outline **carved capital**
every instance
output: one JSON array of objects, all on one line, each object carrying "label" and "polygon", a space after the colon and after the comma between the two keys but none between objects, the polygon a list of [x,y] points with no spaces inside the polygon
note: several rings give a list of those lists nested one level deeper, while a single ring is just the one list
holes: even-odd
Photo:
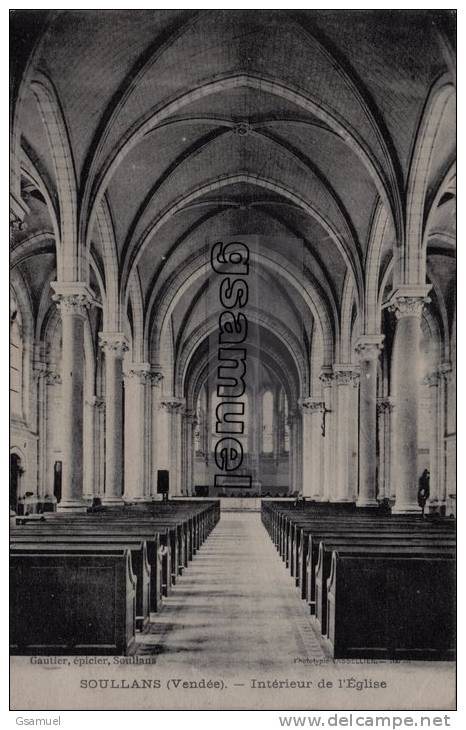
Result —
[{"label": "carved capital", "polygon": [[29,212],[29,208],[23,199],[15,197],[11,192],[10,195],[9,217],[10,229],[10,242],[13,243],[17,233],[27,231],[27,225],[24,220]]},{"label": "carved capital", "polygon": [[377,412],[379,414],[391,413],[393,411],[394,405],[392,401],[387,397],[383,398],[378,398],[376,406]]},{"label": "carved capital", "polygon": [[332,369],[328,368],[323,368],[319,375],[319,379],[322,384],[324,388],[332,386],[334,379],[334,374]]},{"label": "carved capital", "polygon": [[351,385],[355,387],[358,383],[360,375],[359,369],[351,364],[345,365],[336,364],[333,366],[334,380],[337,386],[346,386]]},{"label": "carved capital", "polygon": [[449,362],[443,362],[439,367],[438,371],[441,378],[443,380],[446,382],[449,382],[452,376],[452,372],[453,372],[451,363]]},{"label": "carved capital", "polygon": [[62,383],[61,375],[56,371],[54,370],[47,370],[45,374],[46,382],[49,385],[58,385]]},{"label": "carved capital", "polygon": [[124,376],[125,380],[134,381],[143,384],[150,381],[151,377],[150,369],[150,365],[147,363],[132,363],[129,369],[125,372]]},{"label": "carved capital", "polygon": [[355,347],[355,351],[361,362],[377,360],[378,357],[383,348],[384,335],[363,335],[357,341]]},{"label": "carved capital", "polygon": [[439,385],[443,378],[443,373],[437,371],[427,374],[423,379],[423,384],[427,385],[431,387],[435,387]]},{"label": "carved capital", "polygon": [[45,378],[47,374],[47,363],[40,361],[35,361],[33,365],[33,370],[32,374],[35,381],[39,381],[41,378]]},{"label": "carved capital", "polygon": [[167,398],[160,401],[159,405],[161,409],[166,411],[171,414],[180,414],[184,413],[185,403],[184,399],[178,398]]},{"label": "carved capital", "polygon": [[309,397],[300,400],[299,404],[301,407],[303,414],[307,414],[320,413],[325,409],[325,405],[322,401]]},{"label": "carved capital", "polygon": [[122,332],[101,332],[99,335],[99,340],[102,350],[107,353],[112,353],[116,358],[122,359],[124,355],[129,349],[126,337]]},{"label": "carved capital", "polygon": [[160,386],[164,377],[163,373],[159,370],[151,370],[149,374],[150,381],[153,386],[158,387]]},{"label": "carved capital", "polygon": [[51,298],[57,305],[60,311],[61,316],[70,315],[84,317],[86,316],[86,311],[95,300],[94,295],[87,285],[81,282],[51,282],[51,286],[55,293]]},{"label": "carved capital", "polygon": [[388,306],[389,311],[394,313],[397,319],[408,317],[415,317],[420,319],[425,305],[431,301],[427,295],[431,289],[431,285],[419,286],[402,286],[395,290],[389,299]]},{"label": "carved capital", "polygon": [[193,410],[186,410],[184,414],[184,417],[189,424],[194,428],[198,425],[197,416],[196,412]]}]

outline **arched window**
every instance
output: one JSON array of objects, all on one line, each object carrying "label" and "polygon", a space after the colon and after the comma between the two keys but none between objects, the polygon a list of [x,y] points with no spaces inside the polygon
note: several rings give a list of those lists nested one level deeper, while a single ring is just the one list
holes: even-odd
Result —
[{"label": "arched window", "polygon": [[10,302],[10,401],[12,414],[18,416],[22,416],[23,367],[23,351],[21,315],[15,298],[11,295]]},{"label": "arched window", "polygon": [[262,452],[268,454],[273,453],[273,396],[272,391],[268,390],[263,393],[262,400]]}]

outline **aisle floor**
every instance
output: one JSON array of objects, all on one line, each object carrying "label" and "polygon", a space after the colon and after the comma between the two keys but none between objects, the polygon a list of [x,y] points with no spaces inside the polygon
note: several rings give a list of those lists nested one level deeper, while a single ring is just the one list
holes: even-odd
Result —
[{"label": "aisle floor", "polygon": [[173,665],[178,669],[199,671],[220,669],[232,672],[259,670],[267,673],[305,661],[324,659],[324,654],[319,639],[311,625],[307,606],[300,598],[291,578],[263,526],[258,513],[230,513],[226,512],[177,583],[159,615],[153,613],[149,632],[139,637],[138,655],[158,654],[157,665],[163,667]]}]

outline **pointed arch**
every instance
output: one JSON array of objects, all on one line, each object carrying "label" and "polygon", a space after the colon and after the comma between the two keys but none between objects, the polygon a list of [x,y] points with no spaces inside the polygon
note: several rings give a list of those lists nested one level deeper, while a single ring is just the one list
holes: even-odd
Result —
[{"label": "pointed arch", "polygon": [[434,83],[429,92],[416,136],[416,141],[411,160],[407,186],[406,211],[406,234],[395,261],[395,272],[394,276],[396,284],[425,284],[426,264],[425,247],[423,246],[425,215],[425,209],[432,163],[437,140],[449,102],[454,98],[455,90],[449,75],[445,74]]}]

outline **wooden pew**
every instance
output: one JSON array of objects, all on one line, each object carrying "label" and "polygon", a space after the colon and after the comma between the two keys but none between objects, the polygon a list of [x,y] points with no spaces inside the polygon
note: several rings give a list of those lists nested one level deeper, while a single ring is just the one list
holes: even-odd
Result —
[{"label": "wooden pew", "polygon": [[[130,531],[134,534],[144,533],[145,538],[150,537],[147,533],[157,533],[161,547],[166,547],[167,552],[162,562],[162,579],[164,596],[170,594],[172,586],[176,581],[178,570],[179,543],[182,535],[182,527],[176,521],[164,518],[159,519],[139,517],[133,518],[127,515],[123,517],[116,515],[111,516],[99,514],[97,515],[88,515],[72,516],[66,515],[62,518],[53,520],[53,529],[66,529],[66,525],[71,525],[73,529],[95,527],[96,531],[112,530]],[[46,521],[51,527],[52,522]]]},{"label": "wooden pew", "polygon": [[144,526],[128,524],[122,525],[109,522],[98,524],[92,521],[83,523],[71,521],[62,523],[54,522],[54,524],[37,525],[11,531],[10,536],[14,541],[40,536],[46,536],[52,540],[65,542],[80,538],[91,543],[113,543],[119,539],[125,542],[132,538],[137,542],[142,540],[146,543],[150,574],[149,605],[152,612],[160,611],[162,597],[168,595],[170,589],[167,584],[170,575],[169,564],[169,551],[162,560],[160,553],[160,548],[164,543],[168,550],[166,532],[162,529],[156,529],[152,524],[148,529]]},{"label": "wooden pew", "polygon": [[136,580],[132,572],[130,552],[126,549],[99,552],[93,552],[39,554],[24,552],[11,554],[10,561],[10,644],[12,654],[103,654],[126,655],[133,649],[135,633]]},{"label": "wooden pew", "polygon": [[150,592],[151,570],[147,554],[147,543],[137,538],[125,537],[108,539],[108,537],[101,539],[97,536],[88,537],[71,535],[66,537],[66,541],[59,542],[56,535],[37,534],[29,536],[20,536],[10,541],[10,554],[17,554],[33,553],[50,555],[56,553],[62,554],[79,552],[85,554],[113,552],[117,549],[129,549],[131,556],[131,567],[136,580],[136,629],[142,632],[147,629],[150,619]]},{"label": "wooden pew", "polygon": [[319,555],[316,568],[315,579],[315,615],[312,619],[320,633],[325,637],[327,633],[327,620],[328,616],[327,605],[327,583],[330,576],[332,555],[335,550],[342,554],[353,554],[363,556],[369,554],[402,554],[408,557],[413,556],[431,558],[442,556],[455,557],[455,547],[453,542],[421,539],[414,543],[409,539],[397,538],[382,540],[371,544],[366,540],[348,542],[343,537],[340,541],[321,542],[319,548]]},{"label": "wooden pew", "polygon": [[408,515],[400,515],[388,516],[377,514],[372,517],[366,513],[361,515],[355,514],[348,517],[339,514],[333,517],[322,517],[318,518],[308,516],[300,517],[290,516],[288,534],[288,562],[291,574],[296,580],[296,585],[300,585],[302,569],[301,562],[302,557],[301,546],[302,533],[308,525],[310,530],[313,525],[319,524],[348,525],[349,527],[357,525],[364,526],[369,530],[375,530],[398,529],[407,529],[410,525],[413,530],[420,531],[428,530],[432,535],[435,531],[452,533],[455,529],[450,522],[428,522],[420,517]]},{"label": "wooden pew", "polygon": [[455,559],[445,556],[423,557],[385,553],[377,555],[372,553],[363,555],[345,554],[335,550],[332,555],[331,572],[327,587],[328,619],[328,647],[333,658],[361,658],[450,660],[454,658],[455,644]]},{"label": "wooden pew", "polygon": [[414,541],[425,537],[442,539],[455,540],[450,532],[435,528],[431,529],[407,522],[406,524],[400,523],[381,522],[377,524],[368,523],[364,524],[359,523],[349,524],[342,523],[330,524],[319,524],[314,527],[306,528],[303,544],[307,544],[306,558],[301,559],[301,572],[302,580],[301,593],[310,605],[313,614],[315,586],[315,569],[317,564],[319,545],[321,541],[342,538],[360,540],[364,538],[376,544],[381,539],[409,537]]}]

